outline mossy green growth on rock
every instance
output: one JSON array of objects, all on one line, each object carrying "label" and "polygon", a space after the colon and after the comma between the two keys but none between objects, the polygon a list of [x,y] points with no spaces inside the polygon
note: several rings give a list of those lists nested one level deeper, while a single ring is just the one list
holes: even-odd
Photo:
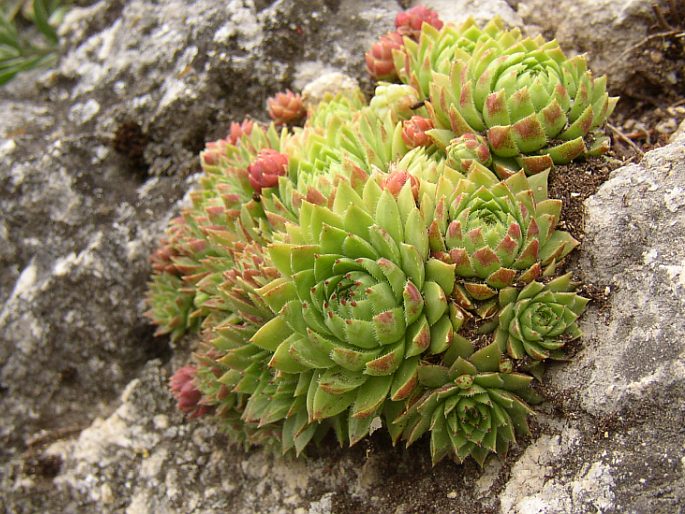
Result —
[{"label": "mossy green growth on rock", "polygon": [[368,104],[359,90],[330,95],[309,108],[303,127],[264,126],[251,119],[232,126],[227,138],[208,144],[202,155],[204,173],[181,216],[172,222],[153,260],[154,272],[148,295],[149,317],[174,339],[194,330],[202,334],[192,362],[172,384],[184,412],[213,417],[236,443],[265,445],[284,453],[300,453],[332,431],[340,444],[358,442],[376,426],[384,425],[393,441],[411,444],[427,432],[434,464],[446,456],[461,461],[472,456],[481,466],[491,452],[503,456],[527,429],[527,420],[539,398],[532,387],[549,359],[564,359],[563,345],[580,336],[577,321],[588,301],[577,295],[570,274],[559,275],[565,257],[580,243],[560,228],[561,201],[548,198],[547,179],[553,164],[596,153],[600,129],[616,102],[605,91],[605,79],[592,79],[582,58],[566,59],[555,43],[526,39],[496,19],[481,29],[472,20],[460,26],[443,24],[425,7],[397,22],[404,35],[402,47],[392,50],[400,84],[381,83]]}]

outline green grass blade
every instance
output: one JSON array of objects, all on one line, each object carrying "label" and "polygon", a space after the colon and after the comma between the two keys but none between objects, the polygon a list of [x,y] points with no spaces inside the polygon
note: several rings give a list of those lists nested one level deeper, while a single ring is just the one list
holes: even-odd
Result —
[{"label": "green grass blade", "polygon": [[45,0],[34,0],[33,2],[35,21],[36,26],[49,42],[53,45],[57,45],[58,41],[57,31],[49,24],[49,13],[44,1]]}]

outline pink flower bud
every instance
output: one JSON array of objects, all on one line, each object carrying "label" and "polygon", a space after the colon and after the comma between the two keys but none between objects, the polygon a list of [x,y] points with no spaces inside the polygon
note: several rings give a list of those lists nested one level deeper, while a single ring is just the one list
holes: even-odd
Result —
[{"label": "pink flower bud", "polygon": [[405,171],[401,170],[393,171],[384,176],[381,182],[381,187],[390,192],[394,197],[398,196],[401,190],[407,181],[410,180],[412,192],[415,200],[418,199],[419,187],[419,182],[417,178]]},{"label": "pink flower bud", "polygon": [[396,17],[395,24],[398,32],[402,35],[410,37],[415,40],[419,39],[421,27],[424,22],[438,29],[442,29],[443,23],[435,11],[422,5],[418,5],[403,12],[398,13]]},{"label": "pink flower bud", "polygon": [[249,182],[256,193],[260,194],[263,188],[275,187],[278,183],[278,177],[286,174],[287,170],[288,156],[273,149],[262,149],[259,153],[255,161],[248,166]]},{"label": "pink flower bud", "polygon": [[232,122],[230,126],[229,133],[226,139],[231,145],[236,145],[240,139],[244,135],[249,135],[253,129],[254,123],[252,120],[246,118],[240,123]]},{"label": "pink flower bud", "polygon": [[301,95],[296,94],[289,90],[284,92],[280,92],[267,100],[267,104],[269,116],[277,123],[284,124],[295,122],[302,118],[306,113]]},{"label": "pink flower bud", "polygon": [[203,167],[210,166],[215,166],[219,164],[221,159],[225,154],[226,144],[225,140],[220,140],[212,142],[208,142],[205,147],[205,150],[200,154],[201,162]]},{"label": "pink flower bud", "polygon": [[432,142],[431,137],[425,132],[434,128],[434,125],[431,119],[420,116],[412,116],[409,120],[405,120],[403,123],[402,137],[406,145],[410,148],[414,148],[420,146],[429,146]]},{"label": "pink flower bud", "polygon": [[205,414],[209,411],[209,407],[199,404],[202,397],[201,393],[194,384],[194,380],[197,370],[194,366],[189,365],[181,368],[171,377],[169,384],[171,391],[177,402],[177,408],[186,414],[188,414],[192,417],[199,417]]},{"label": "pink flower bud", "polygon": [[397,75],[392,54],[392,49],[400,49],[403,45],[402,36],[397,32],[393,32],[382,35],[379,41],[373,44],[370,50],[366,52],[365,57],[367,68],[372,77],[378,80],[391,80],[396,79]]}]

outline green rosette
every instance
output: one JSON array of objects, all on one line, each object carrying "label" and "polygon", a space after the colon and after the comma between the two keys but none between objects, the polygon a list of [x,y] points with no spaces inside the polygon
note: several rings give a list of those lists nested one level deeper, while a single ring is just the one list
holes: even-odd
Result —
[{"label": "green rosette", "polygon": [[392,421],[395,438],[401,437],[408,446],[429,431],[431,457],[434,465],[447,456],[459,462],[471,457],[483,466],[487,456],[494,452],[503,459],[512,444],[516,443],[516,433],[529,434],[527,419],[534,412],[528,404],[540,401],[537,395],[530,387],[532,376],[513,372],[502,357],[498,344],[493,343],[475,352],[472,344],[460,337],[445,356],[441,365],[422,365],[419,370],[419,380],[425,390],[398,416]]},{"label": "green rosette", "polygon": [[501,349],[514,359],[522,359],[527,356],[537,361],[549,359],[563,359],[563,354],[561,350],[567,342],[577,339],[581,334],[577,320],[584,310],[589,300],[578,295],[573,291],[574,285],[571,281],[571,274],[565,274],[545,284],[536,281],[532,282],[522,289],[510,288],[502,289],[499,294],[500,310],[495,338]]},{"label": "green rosette", "polygon": [[310,422],[317,422],[345,412],[349,415],[348,426],[350,442],[355,442],[365,435],[374,416],[388,399],[398,401],[406,399],[415,387],[420,355],[439,354],[446,350],[463,320],[463,315],[449,300],[455,281],[454,266],[430,257],[426,220],[416,204],[409,180],[396,197],[379,185],[383,176],[373,175],[359,193],[347,182],[340,182],[332,207],[303,203],[297,225],[291,225],[283,242],[274,242],[269,247],[271,260],[284,276],[258,291],[277,315],[252,338],[253,343],[274,352],[269,366],[283,373],[314,373],[305,400]]},{"label": "green rosette", "polygon": [[546,42],[541,36],[533,39],[508,38],[504,39],[486,38],[478,40],[471,52],[457,52],[448,72],[433,72],[430,87],[430,102],[426,105],[438,130],[449,130],[456,136],[466,133],[482,134],[486,138],[494,156],[498,172],[503,178],[522,167],[530,175],[549,168],[554,164],[567,163],[577,158],[607,152],[609,139],[597,132],[613,111],[618,99],[607,94],[605,76],[595,79],[587,68],[586,56],[566,57],[556,41]]}]

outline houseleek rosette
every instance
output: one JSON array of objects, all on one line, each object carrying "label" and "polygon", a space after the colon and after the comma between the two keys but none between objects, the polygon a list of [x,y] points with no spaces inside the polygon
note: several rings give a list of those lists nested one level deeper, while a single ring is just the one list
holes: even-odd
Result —
[{"label": "houseleek rosette", "polygon": [[403,126],[402,137],[408,148],[413,148],[421,146],[429,146],[434,142],[426,132],[434,128],[432,120],[421,116],[413,116],[408,120],[403,120]]},{"label": "houseleek rosette", "polygon": [[302,96],[286,89],[286,91],[277,93],[272,97],[267,100],[267,107],[268,113],[272,120],[279,124],[297,123],[306,114],[306,110],[304,106]]},{"label": "houseleek rosette", "polygon": [[486,167],[490,166],[492,162],[492,157],[487,143],[483,137],[470,133],[465,133],[458,137],[451,140],[445,149],[448,164],[453,168],[466,174],[470,168],[472,162],[476,161]]},{"label": "houseleek rosette", "polygon": [[549,358],[555,359],[562,358],[561,349],[567,342],[580,337],[581,333],[576,321],[585,308],[589,300],[574,293],[570,274],[565,274],[545,284],[536,281],[519,290],[511,287],[502,289],[499,294],[500,313],[495,338],[501,350],[507,352],[513,359],[521,359],[527,356],[539,361]]},{"label": "houseleek rosette", "polygon": [[[503,457],[519,433],[526,434],[530,405],[538,399],[529,386],[548,359],[563,359],[563,345],[580,335],[577,320],[588,301],[575,293],[569,274],[552,280],[559,262],[579,243],[558,227],[562,202],[547,198],[548,166],[603,149],[603,141],[593,135],[614,107],[601,79],[592,79],[582,58],[566,59],[555,44],[523,38],[518,30],[506,31],[499,19],[480,30],[472,20],[459,27],[427,23],[408,20],[402,46],[392,51],[393,65],[404,84],[380,84],[368,106],[359,90],[328,96],[317,105],[310,105],[305,127],[280,130],[248,121],[233,125],[226,138],[209,144],[201,156],[204,173],[180,218],[174,220],[161,247],[152,258],[154,273],[148,296],[150,318],[175,339],[191,328],[203,329],[192,369],[182,369],[171,386],[186,413],[211,413],[234,441],[297,453],[332,431],[340,443],[360,441],[380,415],[393,440],[411,443],[430,432],[433,463],[449,455],[459,461],[472,457],[481,464],[492,451]],[[469,342],[461,332],[463,323],[479,338]]]},{"label": "houseleek rosette", "polygon": [[421,108],[419,94],[412,86],[401,84],[393,84],[382,82],[375,88],[375,93],[369,104],[369,109],[379,116],[382,119],[389,115],[393,123],[404,120],[408,120],[414,115],[425,113],[425,109]]},{"label": "houseleek rosette", "polygon": [[330,429],[330,425],[308,427],[306,411],[297,385],[306,377],[276,373],[267,365],[273,356],[271,352],[250,342],[260,328],[273,318],[273,313],[256,291],[278,279],[279,275],[262,246],[253,242],[248,244],[236,243],[231,247],[231,266],[226,268],[221,283],[214,284],[206,279],[198,285],[207,293],[210,286],[215,291],[203,306],[210,311],[203,323],[203,346],[194,358],[198,364],[197,384],[203,395],[202,404],[213,408],[220,425],[233,439],[246,445],[265,444],[286,453],[293,448],[299,453],[317,433],[322,436]]},{"label": "houseleek rosette", "polygon": [[149,307],[145,314],[157,327],[154,335],[159,336],[168,334],[173,342],[180,339],[186,332],[196,330],[198,326],[197,320],[189,317],[193,310],[193,303],[195,295],[194,288],[187,286],[177,275],[168,273],[159,273],[154,275],[148,284],[148,289],[146,300]]},{"label": "houseleek rosette", "polygon": [[243,202],[248,202],[254,194],[254,189],[250,186],[248,167],[255,161],[262,150],[270,150],[279,151],[287,136],[287,129],[279,131],[273,123],[266,127],[254,123],[247,126],[248,130],[239,129],[233,125],[229,134],[226,138],[207,143],[205,150],[199,155],[204,173],[200,183],[200,189],[195,193],[201,193],[203,198],[220,198],[222,193],[235,195]]},{"label": "houseleek rosette", "polygon": [[269,366],[283,373],[301,374],[314,370],[306,398],[306,408],[312,423],[349,411],[349,436],[352,443],[367,433],[372,418],[387,398],[397,401],[407,398],[415,386],[419,358],[423,353],[439,354],[447,349],[464,317],[448,299],[454,285],[454,266],[430,257],[426,223],[415,202],[412,181],[407,180],[396,197],[380,187],[382,177],[373,175],[366,183],[360,195],[346,181],[339,184],[332,207],[303,203],[299,217],[299,226],[289,226],[287,240],[269,245],[270,258],[285,277],[260,289],[259,293],[278,315],[251,338],[254,344],[274,352]]},{"label": "houseleek rosette", "polygon": [[[391,162],[403,156],[409,150],[402,138],[402,123],[393,121],[391,112],[384,108],[380,114],[370,107],[365,107],[354,116],[346,115],[345,110],[346,102],[328,111],[325,105],[321,111],[315,111],[311,126],[308,122],[303,129],[296,128],[293,135],[284,142],[283,151],[289,155],[287,177],[280,178],[277,195],[262,199],[265,211],[280,215],[285,209],[291,214],[290,221],[295,222],[302,201],[318,204],[328,204],[338,180],[342,178],[357,184],[363,184],[375,168],[387,169]],[[323,120],[317,117],[317,113],[324,115],[327,122],[325,129],[317,124]]]},{"label": "houseleek rosette", "polygon": [[440,365],[422,365],[419,370],[419,381],[425,391],[408,406],[405,412],[396,417],[393,422],[396,438],[402,437],[408,447],[425,433],[430,431],[430,449],[434,465],[448,455],[460,462],[472,456],[482,467],[487,456],[494,452],[501,457],[505,456],[511,444],[516,443],[516,432],[528,434],[527,418],[533,412],[528,403],[538,402],[538,397],[530,387],[532,377],[526,374],[513,372],[503,359],[497,343],[493,343],[475,352],[471,343],[462,338],[457,338]]},{"label": "houseleek rosette", "polygon": [[186,212],[185,215],[173,219],[160,243],[160,247],[153,253],[150,260],[155,273],[149,282],[146,301],[149,308],[145,315],[157,325],[156,335],[169,334],[172,341],[176,341],[188,331],[197,330],[200,321],[192,316],[197,292],[194,284],[203,274],[204,270],[201,262],[207,255],[212,253],[210,246],[195,223],[190,213]]},{"label": "houseleek rosette", "polygon": [[440,177],[446,178],[450,177],[454,178],[450,182],[453,186],[461,175],[449,167],[446,160],[442,154],[434,147],[416,147],[409,151],[398,161],[392,164],[392,168],[398,170],[405,170],[412,176],[423,181],[435,184],[439,181]]},{"label": "houseleek rosette", "polygon": [[326,93],[321,101],[317,103],[309,105],[307,113],[306,127],[313,127],[325,129],[337,119],[346,122],[357,116],[360,111],[365,107],[367,103],[363,94],[359,88],[353,88],[341,91],[335,94],[330,93]]},{"label": "houseleek rosette", "polygon": [[423,100],[429,97],[432,78],[434,73],[449,73],[451,63],[457,55],[467,55],[471,53],[479,41],[496,38],[505,46],[512,44],[521,37],[517,29],[508,32],[504,30],[504,24],[500,17],[496,17],[481,29],[471,17],[459,26],[449,23],[439,27],[429,23],[424,23],[416,34],[416,38],[404,37],[403,45],[391,50],[395,69],[401,81],[414,87]]},{"label": "houseleek rosette", "polygon": [[[467,296],[477,300],[486,300],[495,296],[498,290],[517,282],[528,283],[544,274],[553,272],[557,262],[579,244],[571,235],[556,228],[561,214],[561,201],[547,198],[547,171],[528,178],[522,171],[501,182],[491,171],[474,161],[467,176],[457,180],[447,209],[437,211],[431,229],[433,249],[446,261],[455,265],[456,274],[464,279],[465,293],[461,299],[468,304]],[[458,286],[456,293],[463,292]],[[437,236],[444,233],[444,239]]]},{"label": "houseleek rosette", "polygon": [[430,87],[430,102],[427,106],[433,117],[436,127],[450,131],[455,135],[471,132],[485,136],[493,153],[497,158],[498,171],[506,177],[508,167],[517,170],[522,167],[530,174],[549,168],[554,163],[567,163],[578,157],[602,153],[608,150],[608,138],[592,133],[604,124],[614,108],[618,98],[610,98],[606,90],[606,76],[594,80],[583,55],[567,59],[556,41],[546,42],[539,37],[534,39],[522,39],[515,42],[490,38],[479,40],[471,52],[457,52],[448,72],[433,72]]},{"label": "houseleek rosette", "polygon": [[197,328],[210,309],[204,305],[209,300],[215,301],[216,287],[223,281],[222,274],[234,264],[231,254],[235,242],[248,243],[254,241],[263,245],[270,240],[272,230],[284,225],[288,211],[276,208],[266,214],[261,203],[253,198],[255,190],[251,184],[248,168],[257,160],[261,151],[267,149],[273,152],[280,147],[286,136],[285,132],[279,133],[272,124],[267,128],[244,121],[240,126],[234,124],[227,138],[208,143],[201,156],[204,175],[199,179],[199,188],[189,194],[190,204],[170,225],[160,247],[151,258],[156,273],[150,283],[147,298],[149,308],[147,315],[159,326],[158,334],[170,333],[173,340],[180,338],[186,331]]},{"label": "houseleek rosette", "polygon": [[429,8],[422,5],[417,5],[405,11],[398,13],[395,19],[395,25],[398,32],[403,35],[417,40],[420,34],[422,25],[425,23],[439,29],[444,25],[436,12]]},{"label": "houseleek rosette", "polygon": [[397,32],[389,32],[381,37],[365,54],[365,58],[367,69],[373,78],[380,80],[392,80],[397,78],[397,71],[395,70],[393,57],[392,53],[394,49],[400,49],[403,43],[403,39],[401,34]]}]

